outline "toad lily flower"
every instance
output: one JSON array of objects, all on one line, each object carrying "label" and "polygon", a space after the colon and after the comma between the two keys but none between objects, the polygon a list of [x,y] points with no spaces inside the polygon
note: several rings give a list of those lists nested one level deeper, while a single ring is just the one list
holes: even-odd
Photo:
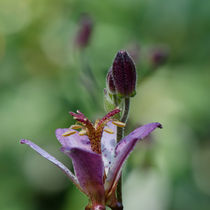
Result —
[{"label": "toad lily flower", "polygon": [[[117,201],[115,194],[117,184],[120,177],[123,164],[135,146],[138,141],[149,135],[152,131],[158,127],[161,128],[161,123],[153,123],[147,124],[136,129],[124,138],[118,143],[116,141],[116,137],[117,127],[124,127],[125,124],[112,118],[121,111],[117,108],[116,108],[103,117],[102,119],[98,120],[93,124],[79,111],[76,113],[69,112],[77,122],[77,124],[73,125],[69,128],[59,129],[56,130],[56,136],[62,146],[61,151],[71,158],[73,165],[75,175],[65,166],[51,155],[30,141],[25,139],[20,140],[22,144],[27,144],[38,153],[59,167],[78,188],[89,197],[90,201],[86,209],[101,210],[105,210],[106,205],[114,209],[123,209]],[[80,132],[76,130],[81,129]]]}]

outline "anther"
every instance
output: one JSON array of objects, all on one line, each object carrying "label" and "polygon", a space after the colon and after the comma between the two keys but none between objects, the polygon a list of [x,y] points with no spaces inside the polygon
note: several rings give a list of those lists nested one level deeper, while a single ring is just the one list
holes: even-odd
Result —
[{"label": "anther", "polygon": [[79,125],[73,125],[69,128],[73,129],[77,129],[75,130],[83,128],[83,126]]},{"label": "anther", "polygon": [[79,133],[80,136],[86,135],[86,130],[81,130]]},{"label": "anther", "polygon": [[112,129],[108,128],[104,128],[104,131],[110,134],[113,134],[114,132]]},{"label": "anther", "polygon": [[64,133],[63,132],[62,136],[66,136],[64,137],[72,135],[76,133],[76,131],[68,131]]},{"label": "anther", "polygon": [[125,127],[126,124],[120,121],[112,121],[113,124],[119,127]]}]

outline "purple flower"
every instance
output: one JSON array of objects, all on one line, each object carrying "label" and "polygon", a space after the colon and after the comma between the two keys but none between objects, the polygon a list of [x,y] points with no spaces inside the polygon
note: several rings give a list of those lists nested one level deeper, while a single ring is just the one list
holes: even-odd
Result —
[{"label": "purple flower", "polygon": [[[147,124],[136,129],[124,138],[118,143],[116,141],[116,133],[117,127],[123,127],[126,125],[112,117],[121,111],[118,109],[114,109],[102,118],[103,119],[98,120],[93,124],[79,111],[76,113],[69,112],[77,122],[77,124],[73,125],[69,128],[59,129],[56,130],[56,136],[62,146],[61,151],[71,158],[74,169],[74,175],[69,169],[48,153],[29,140],[24,139],[20,140],[22,144],[26,144],[28,145],[37,152],[60,168],[79,189],[89,197],[90,201],[86,209],[98,209],[105,210],[105,206],[107,205],[116,210],[120,205],[117,201],[115,194],[116,187],[120,176],[123,164],[135,146],[137,142],[150,134],[154,129],[162,127],[160,123],[153,123]],[[81,129],[80,132],[76,130]]]}]

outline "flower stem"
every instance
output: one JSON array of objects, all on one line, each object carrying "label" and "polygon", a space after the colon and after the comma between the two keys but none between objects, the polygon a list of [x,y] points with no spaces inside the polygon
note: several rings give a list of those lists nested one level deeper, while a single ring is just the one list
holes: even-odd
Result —
[{"label": "flower stem", "polygon": [[[129,111],[130,105],[130,98],[125,98],[124,101],[124,105],[123,114],[121,118],[121,122],[126,123],[126,122],[128,118]],[[122,173],[121,176],[118,182],[117,191],[117,195],[118,203],[119,201],[122,205]],[[117,130],[117,142],[119,142],[124,136],[124,128],[122,128],[118,127]]]},{"label": "flower stem", "polygon": [[125,98],[124,101],[125,99],[124,110],[123,115],[121,119],[122,122],[126,123],[128,118],[129,111],[130,105],[130,98]]}]

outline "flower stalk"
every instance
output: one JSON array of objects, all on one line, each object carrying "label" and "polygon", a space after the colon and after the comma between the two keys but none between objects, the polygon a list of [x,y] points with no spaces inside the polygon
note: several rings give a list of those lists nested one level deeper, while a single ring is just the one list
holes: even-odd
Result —
[{"label": "flower stalk", "polygon": [[[128,118],[130,105],[130,98],[125,98],[124,101],[124,107],[123,114],[121,120],[121,122],[126,123]],[[118,201],[122,204],[122,172],[120,178],[120,180],[119,178],[117,189],[117,197]],[[119,142],[124,136],[124,127],[118,127],[117,130],[117,142]]]}]

